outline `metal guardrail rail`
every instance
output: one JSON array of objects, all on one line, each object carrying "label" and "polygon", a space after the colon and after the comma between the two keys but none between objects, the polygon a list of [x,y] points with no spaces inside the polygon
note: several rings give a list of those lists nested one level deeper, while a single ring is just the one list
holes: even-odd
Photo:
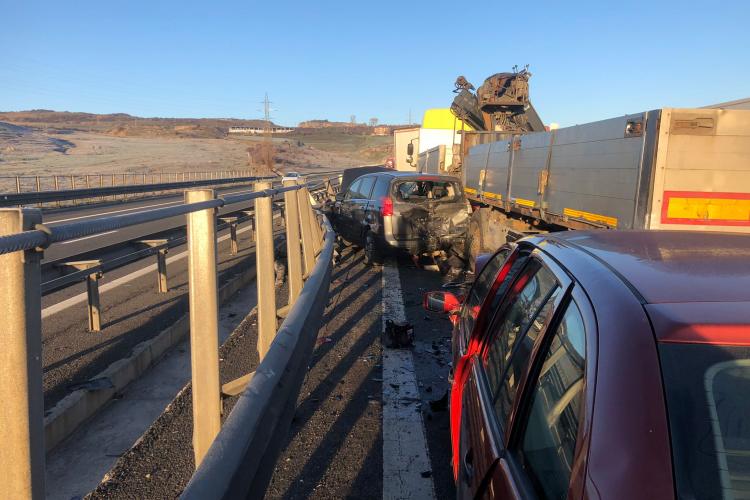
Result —
[{"label": "metal guardrail rail", "polygon": [[[216,198],[212,189],[195,189],[187,191],[182,205],[47,227],[42,224],[41,210],[29,208],[3,209],[0,214],[0,303],[6,307],[4,328],[0,329],[1,356],[0,404],[0,464],[6,477],[0,484],[0,498],[44,498],[44,412],[42,379],[41,293],[40,264],[42,249],[59,242],[179,215],[187,215],[188,270],[193,412],[193,444],[196,464],[200,467],[220,430],[221,400],[219,380],[216,211],[219,207],[253,201],[256,232],[256,281],[258,289],[258,351],[261,362],[256,376],[248,375],[232,383],[234,387],[242,387],[250,380],[250,388],[261,386],[265,395],[279,382],[272,370],[282,367],[285,382],[292,384],[273,397],[243,403],[240,408],[250,406],[257,412],[256,403],[268,406],[263,413],[267,419],[282,405],[294,404],[307,363],[304,355],[319,323],[327,297],[332,261],[333,234],[324,217],[314,211],[309,190],[317,184],[300,179],[285,179],[282,187],[275,188],[268,182],[256,182],[254,192]],[[289,290],[287,311],[277,308],[275,288],[272,196],[284,195]],[[222,442],[226,441],[244,415],[245,410],[230,418],[234,425],[223,433]],[[212,451],[211,464],[225,460]],[[278,319],[285,316],[285,320],[277,335]],[[274,425],[280,430],[285,421],[281,420]],[[250,389],[242,396],[252,398]],[[266,442],[265,453],[273,451]],[[300,340],[294,345],[288,343],[295,338]],[[228,467],[235,464],[227,459]]]},{"label": "metal guardrail rail", "polygon": [[212,171],[192,171],[168,172],[156,170],[148,171],[132,171],[117,173],[92,172],[86,173],[68,172],[64,174],[20,175],[0,175],[0,189],[19,193],[31,191],[56,190],[63,189],[67,186],[71,189],[76,189],[76,185],[88,187],[110,185],[139,184],[173,182],[189,180],[202,180],[234,177],[253,176],[252,171],[248,170]]},{"label": "metal guardrail rail", "polygon": [[335,235],[326,222],[326,233],[322,252],[300,296],[281,326],[268,352],[257,368],[248,384],[182,495],[183,500],[263,498],[293,417],[299,393],[313,349],[327,301]]},{"label": "metal guardrail rail", "polygon": [[247,184],[264,180],[276,179],[273,177],[236,177],[210,180],[185,181],[155,184],[143,184],[119,186],[106,186],[102,187],[21,193],[12,193],[0,194],[0,206],[14,206],[92,198],[100,198],[109,196],[135,194],[164,191],[180,190],[221,185]]},{"label": "metal guardrail rail", "polygon": [[[186,172],[180,178],[178,173],[173,175],[173,181],[167,178],[167,182],[162,182],[163,175],[158,177],[159,181],[147,183],[148,177],[143,173],[142,182],[128,184],[124,182],[118,186],[115,181],[120,177],[113,174],[109,186],[103,182],[104,176],[99,175],[99,182],[90,182],[89,177],[96,177],[92,175],[86,175],[85,187],[76,187],[75,180],[76,176],[71,176],[70,189],[61,188],[57,176],[50,176],[55,178],[54,189],[42,191],[38,176],[35,191],[22,192],[18,183],[16,192],[0,192],[0,207],[7,207],[51,203],[58,203],[65,201],[89,199],[94,200],[103,200],[107,197],[126,196],[137,194],[176,191],[193,188],[225,185],[246,184],[266,180],[278,180],[278,176],[266,176],[232,175],[236,172],[217,172],[213,173],[203,172]],[[312,178],[324,176],[332,174],[337,175],[338,171],[310,173],[307,177]],[[152,180],[156,180],[158,176],[152,175]],[[190,174],[203,174],[199,176],[194,175],[192,179]],[[139,173],[134,178],[141,178]]]}]

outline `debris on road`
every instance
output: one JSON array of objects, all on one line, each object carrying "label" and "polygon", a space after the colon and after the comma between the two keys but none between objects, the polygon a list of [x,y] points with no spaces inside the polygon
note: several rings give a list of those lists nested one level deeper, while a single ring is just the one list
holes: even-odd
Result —
[{"label": "debris on road", "polygon": [[386,334],[388,342],[388,347],[393,348],[405,348],[413,345],[414,335],[414,326],[407,322],[399,322],[397,323],[391,320],[386,320]]}]

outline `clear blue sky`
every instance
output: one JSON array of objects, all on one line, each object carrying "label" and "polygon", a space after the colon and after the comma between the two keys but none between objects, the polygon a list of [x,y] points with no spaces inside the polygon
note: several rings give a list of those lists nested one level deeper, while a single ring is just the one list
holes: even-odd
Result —
[{"label": "clear blue sky", "polygon": [[320,1],[95,1],[47,2],[0,0],[0,111],[39,108],[102,113],[125,112],[140,116],[261,118],[263,93],[270,93],[275,122],[291,126],[301,120],[319,118],[347,121],[353,113],[360,122],[374,116],[387,123],[405,123],[410,107],[416,122],[427,107],[448,107],[455,78],[462,73],[477,86],[490,74],[530,63],[532,100],[544,121],[567,125],[665,106],[698,106],[750,96],[750,2],[639,2],[556,2]]}]

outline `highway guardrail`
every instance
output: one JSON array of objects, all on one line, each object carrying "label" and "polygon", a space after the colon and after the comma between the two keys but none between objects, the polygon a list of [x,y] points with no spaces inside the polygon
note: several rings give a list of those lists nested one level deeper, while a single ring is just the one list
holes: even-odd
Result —
[{"label": "highway guardrail", "polygon": [[[119,197],[126,198],[130,195],[149,193],[164,193],[199,187],[245,184],[256,182],[260,180],[279,180],[278,176],[252,176],[243,171],[192,172],[163,174],[114,174],[110,175],[96,174],[61,176],[45,176],[27,177],[27,179],[35,179],[35,191],[22,191],[20,181],[24,177],[16,176],[16,192],[0,192],[0,207],[35,205],[41,206],[52,203],[60,206],[60,202],[81,200],[104,201],[111,196],[113,200]],[[308,174],[308,178],[338,175],[339,171],[327,171]],[[43,189],[42,178],[55,179],[50,189]],[[13,178],[0,176],[0,180]],[[59,182],[69,178],[69,183]]]},{"label": "highway guardrail", "polygon": [[[327,298],[333,251],[333,233],[325,218],[314,210],[309,190],[321,184],[299,179],[284,179],[283,186],[274,188],[270,182],[255,182],[255,191],[217,198],[213,189],[192,189],[185,192],[185,204],[47,227],[42,224],[41,210],[34,208],[0,209],[0,301],[5,307],[4,327],[0,331],[1,353],[0,408],[0,464],[6,477],[0,484],[0,498],[44,498],[44,411],[42,381],[41,288],[40,260],[43,250],[51,244],[180,215],[187,217],[188,272],[193,414],[193,444],[196,465],[199,469],[221,429],[221,389],[219,385],[216,208],[253,201],[256,233],[256,260],[258,296],[258,349],[260,364],[257,371],[229,384],[244,390],[237,416],[230,415],[232,426],[221,432],[223,444],[238,427],[237,419],[245,419],[246,398],[251,398],[252,412],[260,411],[256,404],[268,405],[262,412],[266,420],[282,406],[294,405]],[[285,308],[277,308],[275,288],[272,197],[284,195],[289,291],[289,301]],[[231,457],[212,451],[208,477],[213,477],[215,463],[223,461],[229,469],[236,465]],[[251,393],[260,386],[264,395],[276,387],[280,392],[272,397],[254,398]],[[287,413],[274,425],[278,433],[288,426]],[[263,453],[271,453],[274,447],[266,443]],[[279,318],[286,318],[278,330]]]}]

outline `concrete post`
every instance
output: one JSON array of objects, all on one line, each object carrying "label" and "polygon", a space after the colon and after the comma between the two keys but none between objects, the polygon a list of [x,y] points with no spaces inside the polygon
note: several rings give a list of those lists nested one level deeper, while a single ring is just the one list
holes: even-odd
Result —
[{"label": "concrete post", "polygon": [[[8,253],[0,257],[0,302],[3,306],[4,321],[0,333],[0,368],[2,372],[0,383],[0,459],[3,469],[3,479],[0,483],[0,498],[44,498],[45,463],[43,390],[42,385],[40,263],[41,253],[34,251]],[[7,235],[33,229],[35,225],[42,222],[41,211],[34,209],[0,209],[0,235]]]},{"label": "concrete post", "polygon": [[[298,202],[298,209],[302,236],[301,240],[302,244],[304,268],[304,276],[306,277],[311,273],[315,263],[315,254],[313,246],[313,241],[314,237],[312,231],[311,220],[309,206],[309,198],[306,193],[306,189],[303,188],[296,191]],[[305,179],[299,179],[299,184],[305,184]]]},{"label": "concrete post", "polygon": [[[271,197],[255,199],[255,216],[257,236],[256,243],[256,271],[258,311],[258,350],[260,361],[264,358],[276,333],[277,324],[276,309],[273,228],[273,214]],[[271,188],[271,183],[265,182],[259,182],[255,184],[255,191],[261,191]]]},{"label": "concrete post", "polygon": [[[187,214],[189,295],[193,417],[193,443],[196,469],[200,464],[221,427],[221,413],[219,367],[217,262],[216,220],[214,208]],[[198,189],[185,192],[185,203],[194,203],[214,199],[214,191],[210,189]]]},{"label": "concrete post", "polygon": [[[302,258],[300,242],[300,227],[299,222],[298,199],[296,191],[288,191],[284,193],[284,202],[286,229],[287,261],[289,292],[289,304],[293,305],[300,293],[303,285],[302,276]],[[295,180],[290,179],[283,181],[283,187],[296,186]]]}]

